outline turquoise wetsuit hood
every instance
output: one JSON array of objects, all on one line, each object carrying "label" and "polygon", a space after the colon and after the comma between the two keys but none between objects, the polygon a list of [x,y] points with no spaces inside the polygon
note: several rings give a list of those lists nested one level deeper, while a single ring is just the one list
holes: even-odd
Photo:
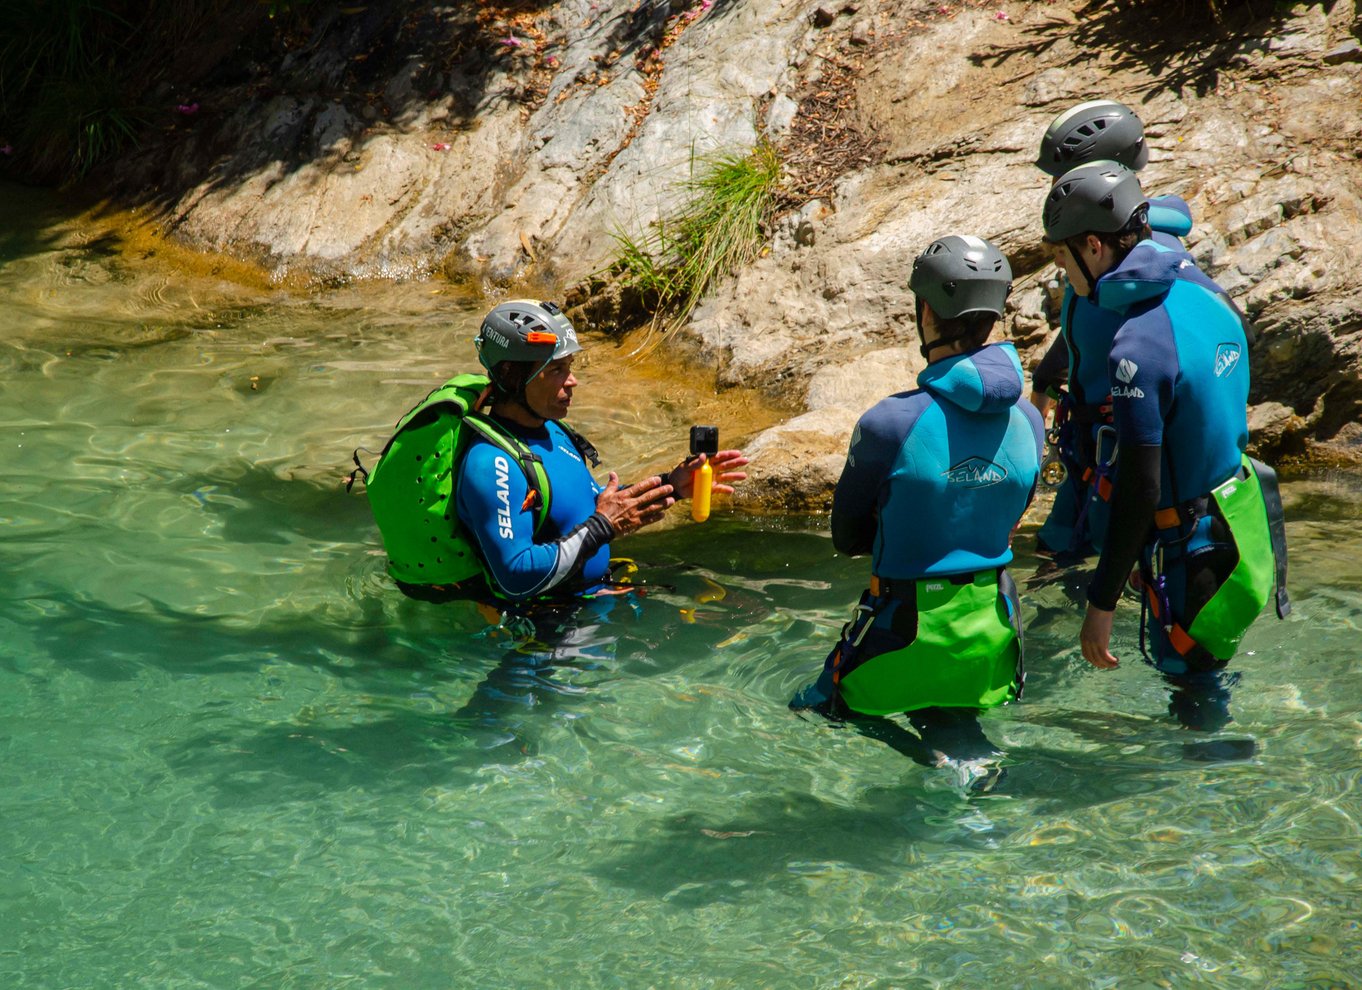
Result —
[{"label": "turquoise wetsuit hood", "polygon": [[918,385],[935,397],[970,412],[993,414],[1002,413],[1017,403],[1023,393],[1024,380],[1020,362],[1013,344],[1007,342],[983,347],[973,351],[936,361],[921,372],[918,378]]},{"label": "turquoise wetsuit hood", "polygon": [[1148,222],[1155,234],[1170,235],[1166,239],[1155,236],[1157,240],[1167,246],[1181,247],[1179,239],[1188,236],[1192,227],[1192,219],[1189,205],[1179,197],[1170,195],[1149,198]]},{"label": "turquoise wetsuit hood", "polygon": [[1145,240],[1138,243],[1118,265],[1098,278],[1092,299],[1099,307],[1125,315],[1138,304],[1158,299],[1166,294],[1186,269],[1195,269],[1195,263],[1186,252],[1161,245],[1152,240]]}]

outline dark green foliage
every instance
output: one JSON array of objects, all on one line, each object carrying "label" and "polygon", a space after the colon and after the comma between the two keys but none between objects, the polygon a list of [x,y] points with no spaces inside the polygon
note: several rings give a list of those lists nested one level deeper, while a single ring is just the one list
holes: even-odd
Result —
[{"label": "dark green foliage", "polygon": [[1222,23],[1232,16],[1241,12],[1255,17],[1270,13],[1274,7],[1274,0],[1117,0],[1119,6],[1157,8],[1159,13],[1172,15],[1193,21],[1206,20]]},{"label": "dark green foliage", "polygon": [[[201,37],[210,36],[227,19],[244,24],[264,15],[251,4],[212,0],[7,0],[0,22],[0,144],[10,148],[0,165],[13,173],[51,182],[81,176],[131,143],[154,116],[146,100]],[[169,104],[158,110],[169,115],[173,110]]]}]

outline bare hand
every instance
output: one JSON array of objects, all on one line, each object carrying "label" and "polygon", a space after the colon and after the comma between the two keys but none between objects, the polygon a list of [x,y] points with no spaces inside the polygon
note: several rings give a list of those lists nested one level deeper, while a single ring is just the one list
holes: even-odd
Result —
[{"label": "bare hand", "polygon": [[625,535],[662,519],[667,508],[674,504],[673,489],[660,478],[655,476],[633,484],[625,489],[620,489],[618,474],[611,472],[606,487],[597,495],[595,510],[609,521],[618,535]]},{"label": "bare hand", "polygon": [[1090,603],[1087,608],[1080,636],[1080,642],[1084,658],[1092,665],[1100,669],[1111,669],[1119,666],[1119,661],[1109,650],[1109,646],[1114,619],[1114,611],[1100,610]]},{"label": "bare hand", "polygon": [[683,462],[662,478],[672,486],[678,498],[689,498],[693,496],[694,470],[708,460],[713,471],[711,491],[731,495],[734,490],[731,484],[743,481],[747,478],[746,472],[735,470],[748,464],[750,460],[739,450],[723,450],[710,457],[704,454],[694,455]]}]

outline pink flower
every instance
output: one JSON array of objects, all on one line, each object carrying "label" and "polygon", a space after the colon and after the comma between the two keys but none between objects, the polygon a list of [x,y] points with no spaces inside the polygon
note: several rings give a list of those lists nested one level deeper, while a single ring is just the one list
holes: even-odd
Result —
[{"label": "pink flower", "polygon": [[7,156],[13,154],[13,149],[11,145],[7,143],[3,144],[5,145],[0,145],[0,153]]},{"label": "pink flower", "polygon": [[506,47],[513,48],[518,48],[523,46],[523,41],[512,35],[500,40],[500,44]]},{"label": "pink flower", "polygon": [[1001,22],[1005,22],[1009,20],[1008,15],[1002,11],[998,11],[995,15],[995,20]]},{"label": "pink flower", "polygon": [[450,150],[451,145],[443,142],[439,142],[432,145],[432,150],[439,152],[444,152]]},{"label": "pink flower", "polygon": [[182,115],[189,116],[196,114],[199,109],[199,105],[196,101],[192,103],[183,103],[176,106],[176,112]]},{"label": "pink flower", "polygon": [[937,7],[937,13],[943,15],[949,13],[949,8],[944,5]]},{"label": "pink flower", "polygon": [[556,56],[549,55],[544,60],[546,66],[553,67],[557,66],[558,60]]}]

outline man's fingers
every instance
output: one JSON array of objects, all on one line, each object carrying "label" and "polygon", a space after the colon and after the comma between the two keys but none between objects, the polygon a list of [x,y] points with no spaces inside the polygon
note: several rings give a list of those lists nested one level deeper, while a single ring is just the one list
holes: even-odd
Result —
[{"label": "man's fingers", "polygon": [[667,498],[672,494],[673,488],[660,478],[650,478],[630,489],[630,494],[635,497],[636,504],[643,505],[650,505],[660,499]]},{"label": "man's fingers", "polygon": [[1085,660],[1098,669],[1111,669],[1119,666],[1119,660],[1108,651],[1094,644],[1084,644],[1083,653]]}]

